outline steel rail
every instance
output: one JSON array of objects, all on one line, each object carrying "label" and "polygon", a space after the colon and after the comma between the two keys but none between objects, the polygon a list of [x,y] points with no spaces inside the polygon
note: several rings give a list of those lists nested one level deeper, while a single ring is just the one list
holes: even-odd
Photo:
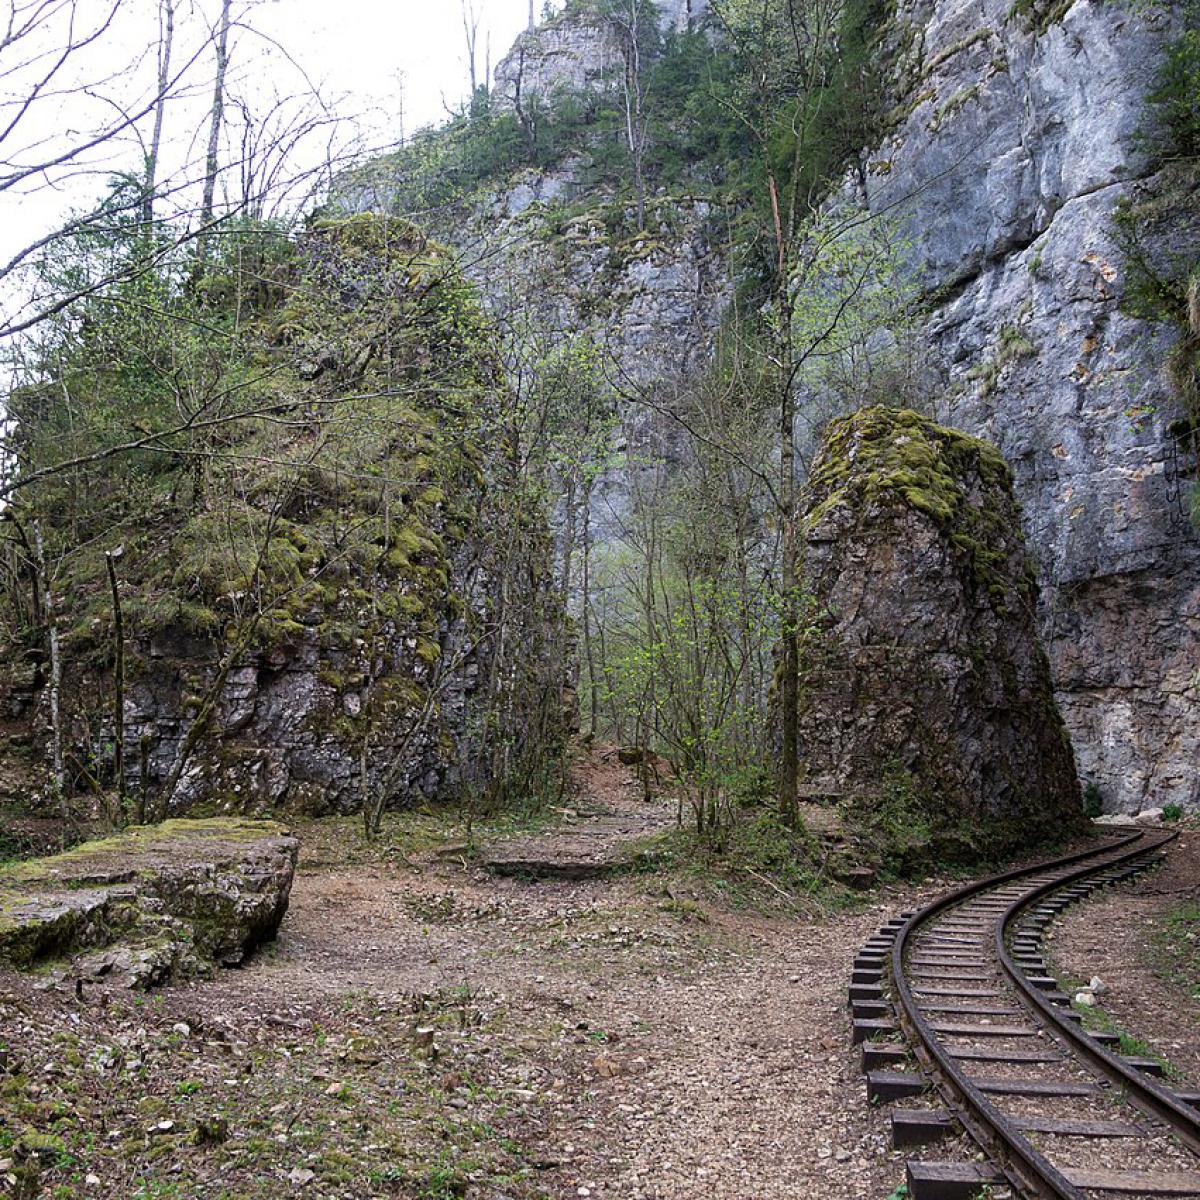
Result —
[{"label": "steel rail", "polygon": [[[1082,869],[1063,879],[1042,885],[1010,906],[996,928],[996,951],[1005,973],[1037,1017],[1051,1024],[1056,1032],[1068,1042],[1073,1050],[1099,1072],[1126,1090],[1135,1104],[1171,1127],[1192,1152],[1200,1155],[1200,1113],[1179,1101],[1172,1091],[1103,1047],[1072,1021],[1065,1019],[1050,1001],[1027,979],[1011,957],[1007,942],[1008,929],[1021,913],[1049,894],[1089,874],[1088,870]],[[1178,835],[1172,832],[1117,859],[1117,863],[1152,853],[1173,841]]]},{"label": "steel rail", "polygon": [[[940,913],[978,895],[1021,878],[1082,863],[1088,864],[1070,876],[1067,882],[1145,854],[1145,846],[1112,856],[1144,840],[1144,832],[1138,832],[1097,847],[999,874],[953,890],[911,916],[900,929],[892,948],[891,968],[901,1024],[913,1034],[920,1052],[937,1067],[931,1074],[947,1102],[976,1142],[990,1154],[1015,1188],[1053,1200],[1086,1200],[1086,1195],[1033,1146],[957,1065],[921,1012],[905,976],[904,963],[909,937]],[[1050,891],[1065,885],[1061,876],[1043,885]],[[1030,903],[1028,895],[1015,902],[1019,909]],[[1053,1024],[1057,1029],[1061,1021],[1055,1014]],[[1002,939],[1004,921],[997,926]]]}]

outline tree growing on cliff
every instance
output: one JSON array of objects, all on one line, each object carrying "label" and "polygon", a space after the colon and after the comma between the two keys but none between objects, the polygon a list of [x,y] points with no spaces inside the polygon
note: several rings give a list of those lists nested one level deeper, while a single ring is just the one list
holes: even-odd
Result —
[{"label": "tree growing on cliff", "polygon": [[648,64],[657,47],[658,39],[658,13],[653,0],[603,0],[600,11],[617,42],[623,62],[622,87],[625,144],[629,155],[635,199],[638,232],[645,230],[646,169],[645,165],[649,138],[649,117],[647,103]]},{"label": "tree growing on cliff", "polygon": [[797,305],[812,286],[821,286],[812,273],[844,232],[836,222],[813,235],[813,219],[862,130],[844,128],[842,107],[862,80],[849,80],[842,45],[861,37],[869,16],[839,0],[716,0],[712,8],[736,55],[738,87],[727,105],[757,149],[756,179],[751,201],[759,218],[760,261],[770,300],[767,327],[778,417],[778,514],[781,527],[780,589],[783,598],[779,697],[782,731],[779,783],[780,811],[794,819],[799,775],[797,752],[799,656],[802,619],[798,574],[797,497],[797,378],[802,369],[828,342],[851,301],[849,296],[812,329],[797,329]]}]

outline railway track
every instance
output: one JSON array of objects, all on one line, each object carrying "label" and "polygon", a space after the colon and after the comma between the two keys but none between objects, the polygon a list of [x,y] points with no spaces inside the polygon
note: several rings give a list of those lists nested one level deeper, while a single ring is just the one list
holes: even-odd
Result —
[{"label": "railway track", "polygon": [[1200,1093],[1174,1090],[1161,1076],[1160,1063],[1122,1054],[1119,1035],[1084,1031],[1079,1014],[1048,972],[1042,944],[1043,933],[1063,909],[1098,888],[1123,881],[1154,864],[1173,834],[1139,832],[1118,836],[1097,848],[992,877],[956,890],[917,912],[903,914],[883,927],[858,953],[850,990],[855,1044],[861,1043],[869,1097],[876,1102],[899,1102],[891,1115],[895,1148],[924,1147],[948,1138],[959,1153],[942,1159],[914,1158],[906,1166],[910,1200],[956,1200],[1003,1194],[1050,1200],[1152,1200],[1167,1197],[1200,1199]]}]

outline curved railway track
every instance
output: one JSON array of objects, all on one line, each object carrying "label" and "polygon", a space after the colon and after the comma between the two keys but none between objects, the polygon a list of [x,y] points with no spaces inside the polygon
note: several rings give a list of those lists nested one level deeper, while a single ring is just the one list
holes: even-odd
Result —
[{"label": "curved railway track", "polygon": [[893,1139],[899,1149],[967,1135],[960,1160],[910,1160],[907,1187],[912,1200],[956,1200],[997,1192],[1049,1200],[1158,1200],[1163,1197],[1200,1199],[1200,1094],[1173,1090],[1162,1079],[1158,1062],[1121,1055],[1119,1035],[1085,1032],[1068,996],[1059,991],[1043,957],[1042,935],[1060,911],[1096,888],[1122,881],[1153,864],[1174,835],[1140,832],[1117,837],[1099,847],[970,884],[888,924],[858,953],[851,988],[855,1042],[861,1042],[871,1100],[887,1101],[937,1095],[941,1108],[899,1106],[893,1113]]}]

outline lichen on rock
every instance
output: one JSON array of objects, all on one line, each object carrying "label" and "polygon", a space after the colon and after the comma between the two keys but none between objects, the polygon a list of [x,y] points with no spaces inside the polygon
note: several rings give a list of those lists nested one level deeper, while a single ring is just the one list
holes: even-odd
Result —
[{"label": "lichen on rock", "polygon": [[111,838],[88,842],[62,854],[0,868],[0,962],[22,969],[67,960],[79,976],[123,975],[130,987],[151,987],[174,975],[204,973],[216,964],[235,965],[260,944],[273,938],[286,912],[298,853],[298,841],[278,824],[227,818],[208,820],[171,820],[158,826],[133,828]]},{"label": "lichen on rock", "polygon": [[908,840],[921,842],[923,829],[955,833],[955,846],[943,846],[944,857],[971,858],[1042,841],[1082,825],[1082,804],[1072,749],[1055,703],[1049,668],[1035,629],[1036,583],[1029,564],[1009,468],[992,446],[908,411],[870,408],[832,423],[806,489],[803,580],[811,601],[812,620],[801,670],[800,750],[809,791],[836,796],[869,827],[889,822],[907,826]]}]

